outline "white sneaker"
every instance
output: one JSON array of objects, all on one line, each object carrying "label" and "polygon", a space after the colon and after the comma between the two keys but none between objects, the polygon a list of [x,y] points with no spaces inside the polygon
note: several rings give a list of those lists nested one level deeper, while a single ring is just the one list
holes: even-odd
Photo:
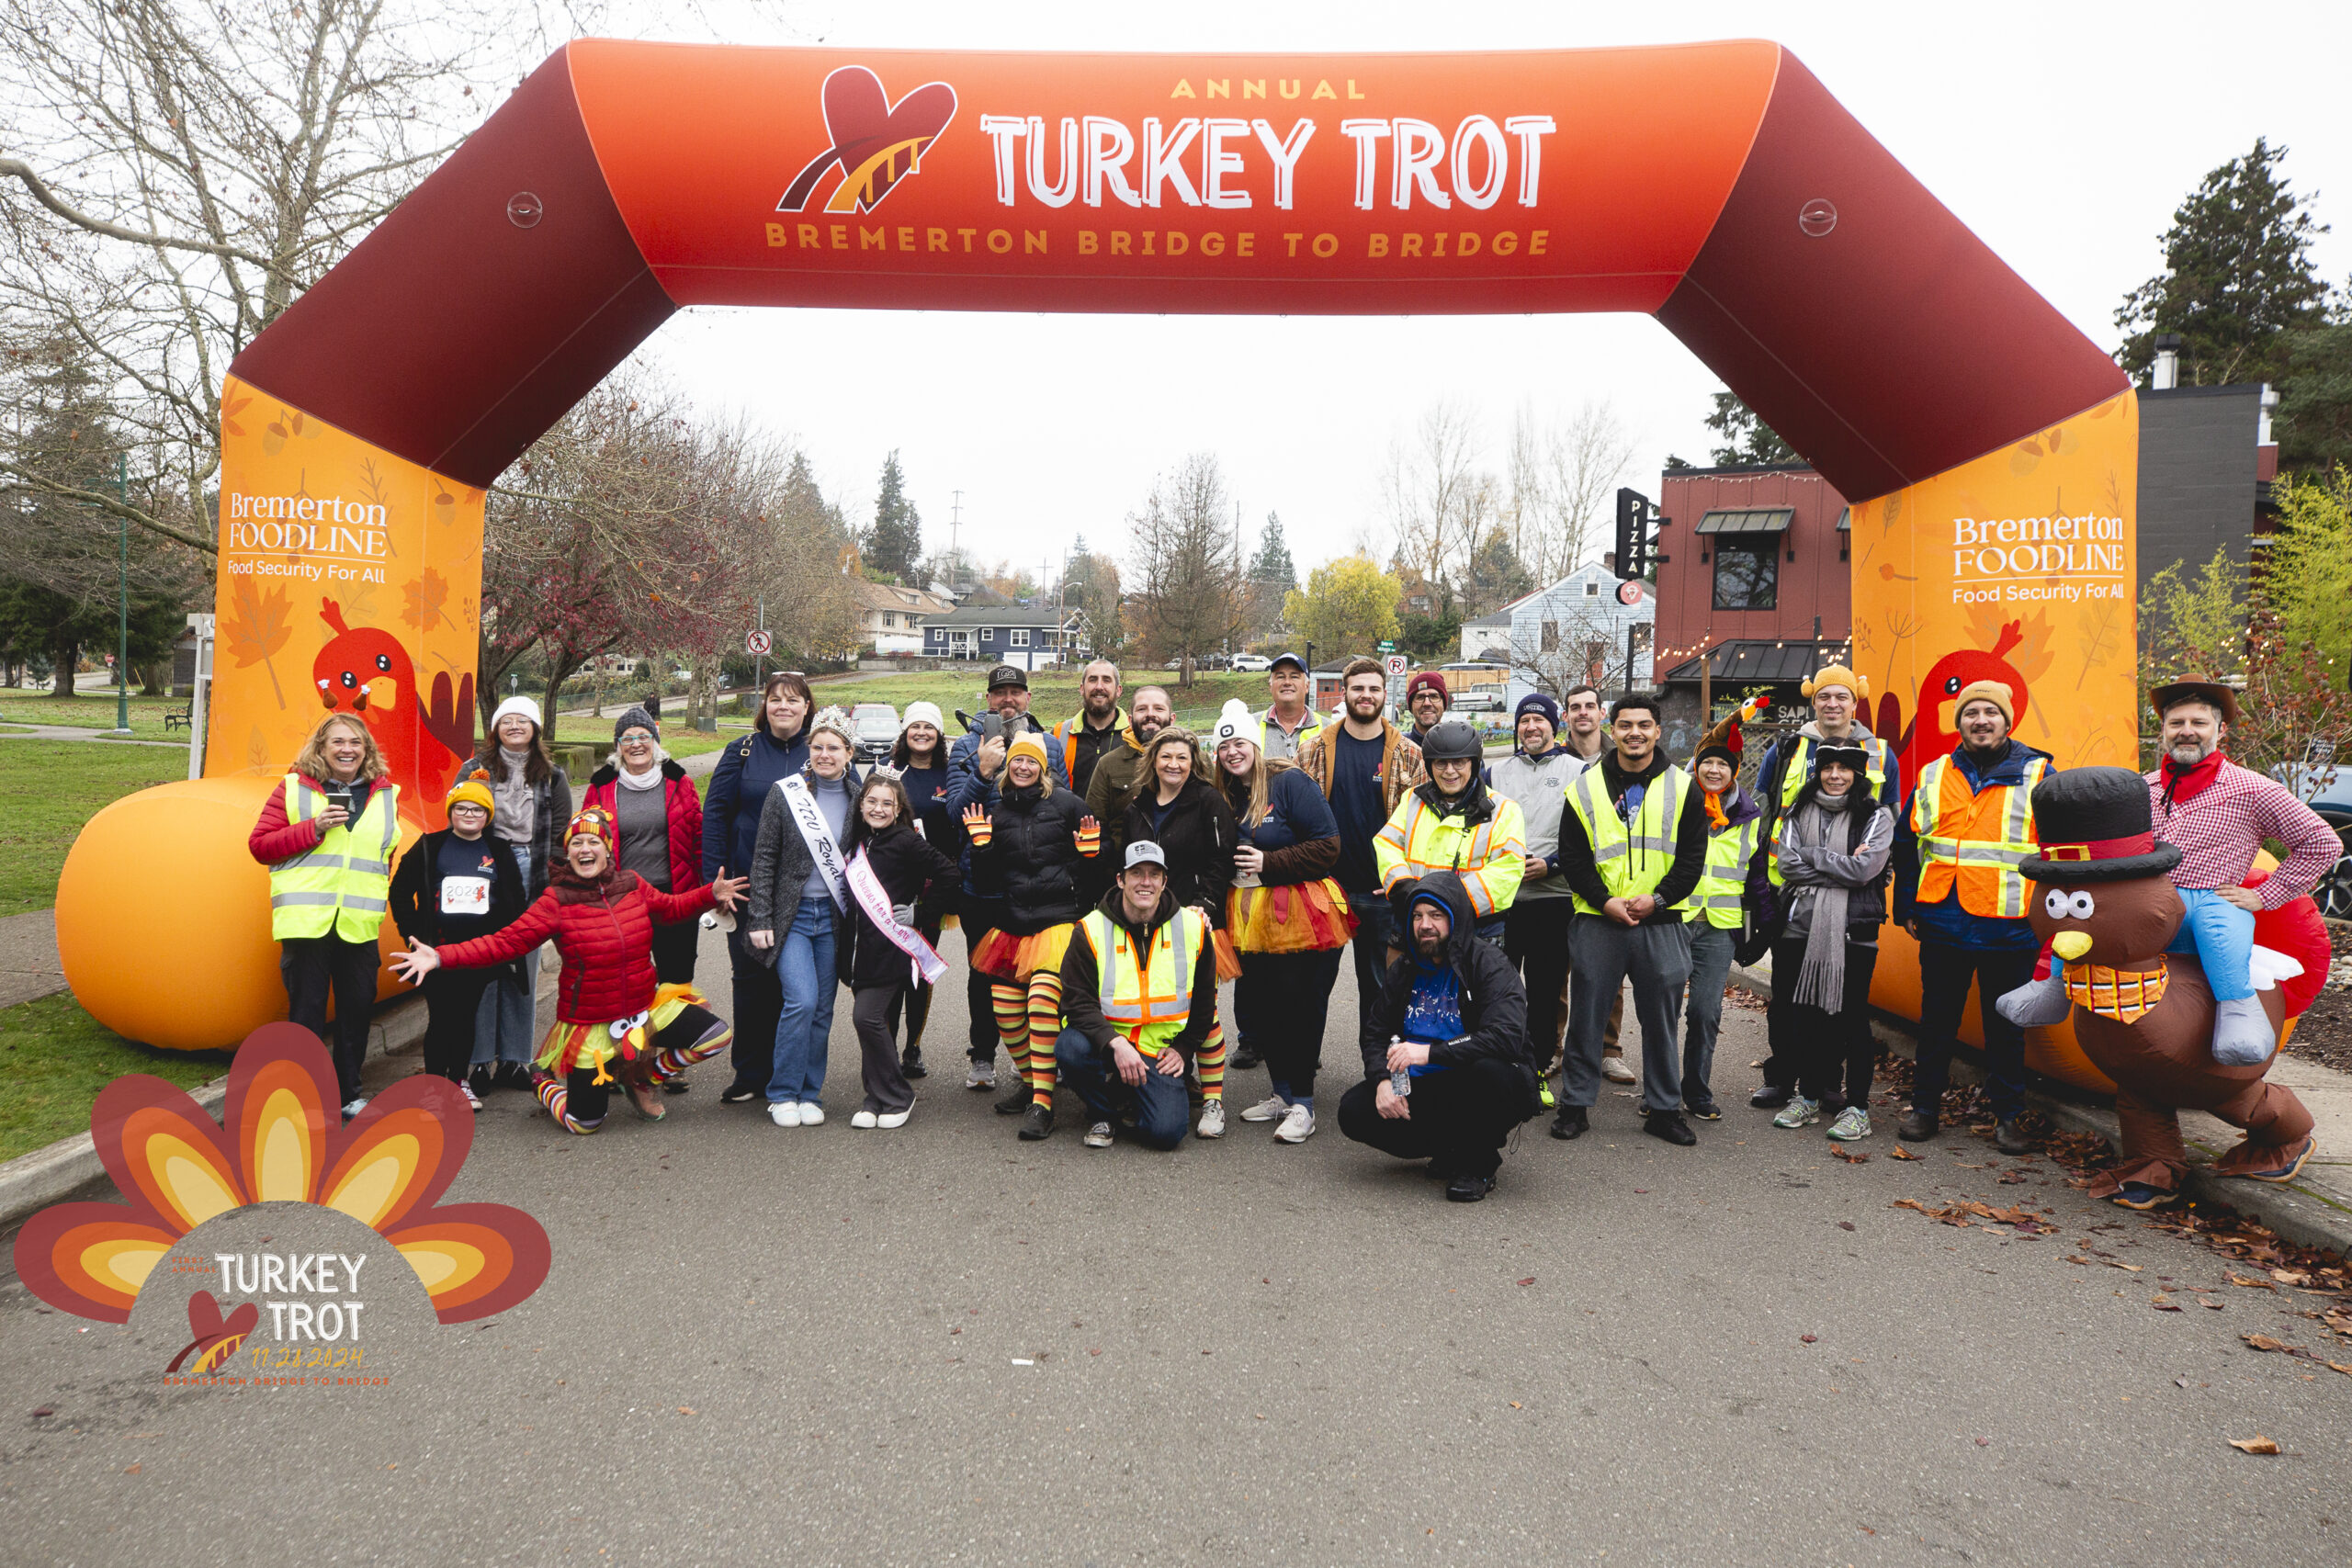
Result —
[{"label": "white sneaker", "polygon": [[1262,1122],[1283,1120],[1291,1109],[1289,1103],[1277,1095],[1271,1095],[1264,1100],[1238,1112],[1241,1121],[1251,1122]]},{"label": "white sneaker", "polygon": [[1789,1102],[1772,1120],[1772,1126],[1783,1129],[1800,1128],[1813,1123],[1818,1120],[1818,1102],[1795,1094]]},{"label": "white sneaker", "polygon": [[853,1114],[850,1120],[850,1124],[854,1129],[869,1130],[876,1128],[877,1122],[876,1113],[862,1109]]},{"label": "white sneaker", "polygon": [[462,1078],[455,1081],[471,1111],[478,1112],[482,1109],[482,1103],[467,1080]]},{"label": "white sneaker", "polygon": [[874,1125],[882,1130],[895,1130],[905,1125],[911,1114],[911,1106],[907,1110],[892,1112],[879,1113],[875,1117]]},{"label": "white sneaker", "polygon": [[802,1114],[800,1106],[795,1101],[772,1102],[769,1107],[769,1115],[773,1123],[781,1128],[796,1128],[802,1125]]},{"label": "white sneaker", "polygon": [[993,1065],[969,1062],[964,1086],[967,1090],[983,1091],[995,1088]]},{"label": "white sneaker", "polygon": [[368,1103],[367,1097],[358,1097],[342,1106],[342,1116],[346,1122],[357,1117],[365,1109]]},{"label": "white sneaker", "polygon": [[1226,1130],[1226,1116],[1222,1099],[1211,1099],[1204,1101],[1196,1127],[1196,1136],[1203,1139],[1221,1138]]},{"label": "white sneaker", "polygon": [[1605,1055],[1602,1059],[1601,1070],[1603,1077],[1610,1081],[1623,1084],[1632,1084],[1639,1082],[1638,1076],[1622,1055]]},{"label": "white sneaker", "polygon": [[805,1127],[812,1127],[823,1124],[826,1116],[820,1102],[801,1102],[799,1106],[799,1124]]},{"label": "white sneaker", "polygon": [[1316,1132],[1316,1121],[1312,1109],[1303,1103],[1290,1106],[1275,1133],[1276,1141],[1294,1145],[1303,1143]]},{"label": "white sneaker", "polygon": [[1091,1124],[1081,1139],[1083,1146],[1091,1148],[1106,1148],[1112,1146],[1114,1140],[1114,1129],[1108,1121],[1099,1121]]}]

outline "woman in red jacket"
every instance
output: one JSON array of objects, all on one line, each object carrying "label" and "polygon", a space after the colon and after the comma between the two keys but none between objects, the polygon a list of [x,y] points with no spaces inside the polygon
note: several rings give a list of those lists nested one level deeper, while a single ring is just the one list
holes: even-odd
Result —
[{"label": "woman in red jacket", "polygon": [[[582,806],[605,807],[614,818],[617,834],[617,856],[621,868],[638,873],[656,892],[684,893],[701,886],[702,802],[689,775],[662,748],[658,721],[643,706],[631,706],[616,721],[614,756],[591,775]],[[699,931],[697,921],[684,921],[653,928],[652,954],[658,980],[664,984],[691,984],[695,979]],[[666,1093],[684,1093],[688,1086],[683,1077],[663,1083]]]},{"label": "woman in red jacket", "polygon": [[662,893],[617,863],[616,826],[609,811],[591,807],[578,813],[566,830],[566,862],[522,918],[494,934],[436,949],[417,942],[391,962],[396,972],[413,983],[442,965],[481,966],[508,961],[552,938],[561,958],[555,1024],[541,1045],[533,1074],[534,1089],[558,1124],[582,1135],[600,1127],[609,1102],[609,1085],[618,1078],[639,1115],[656,1121],[665,1113],[657,1085],[728,1045],[732,1034],[691,985],[658,983],[651,958],[653,924],[688,921],[715,904],[733,908],[745,879],[725,877],[686,893]]}]

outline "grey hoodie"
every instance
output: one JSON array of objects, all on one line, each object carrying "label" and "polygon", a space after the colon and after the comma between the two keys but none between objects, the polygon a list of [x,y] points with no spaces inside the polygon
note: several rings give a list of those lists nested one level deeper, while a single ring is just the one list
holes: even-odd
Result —
[{"label": "grey hoodie", "polygon": [[1546,862],[1547,874],[1538,880],[1521,882],[1515,899],[1519,902],[1571,897],[1566,876],[1558,870],[1559,831],[1566,790],[1588,764],[1573,751],[1558,745],[1540,759],[1532,759],[1519,750],[1489,767],[1490,784],[1496,793],[1521,805],[1525,823],[1526,854]]}]

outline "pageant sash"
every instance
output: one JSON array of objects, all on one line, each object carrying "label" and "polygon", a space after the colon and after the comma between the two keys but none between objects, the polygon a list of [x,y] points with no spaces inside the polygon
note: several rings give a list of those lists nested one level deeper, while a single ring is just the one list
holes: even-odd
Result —
[{"label": "pageant sash", "polygon": [[806,780],[797,773],[781,779],[776,786],[782,793],[800,833],[826,883],[837,910],[846,915],[849,906],[842,856]]},{"label": "pageant sash", "polygon": [[948,967],[920,933],[898,922],[891,901],[870,865],[867,852],[862,848],[847,867],[846,881],[862,911],[876,929],[910,958],[923,983],[935,984]]}]

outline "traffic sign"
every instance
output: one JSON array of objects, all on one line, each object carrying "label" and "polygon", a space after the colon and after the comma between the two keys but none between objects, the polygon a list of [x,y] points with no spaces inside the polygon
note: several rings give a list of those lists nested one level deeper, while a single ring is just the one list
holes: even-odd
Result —
[{"label": "traffic sign", "polygon": [[1408,667],[1408,660],[1406,655],[1399,653],[1392,653],[1387,656],[1385,662],[1387,673],[1392,679],[1406,674]]},{"label": "traffic sign", "polygon": [[1381,640],[1376,645],[1377,650],[1385,654],[1396,651],[1396,645],[1394,640]]},{"label": "traffic sign", "polygon": [[773,645],[772,635],[763,629],[755,629],[749,633],[746,639],[747,652],[757,657],[763,657],[771,651]]}]

